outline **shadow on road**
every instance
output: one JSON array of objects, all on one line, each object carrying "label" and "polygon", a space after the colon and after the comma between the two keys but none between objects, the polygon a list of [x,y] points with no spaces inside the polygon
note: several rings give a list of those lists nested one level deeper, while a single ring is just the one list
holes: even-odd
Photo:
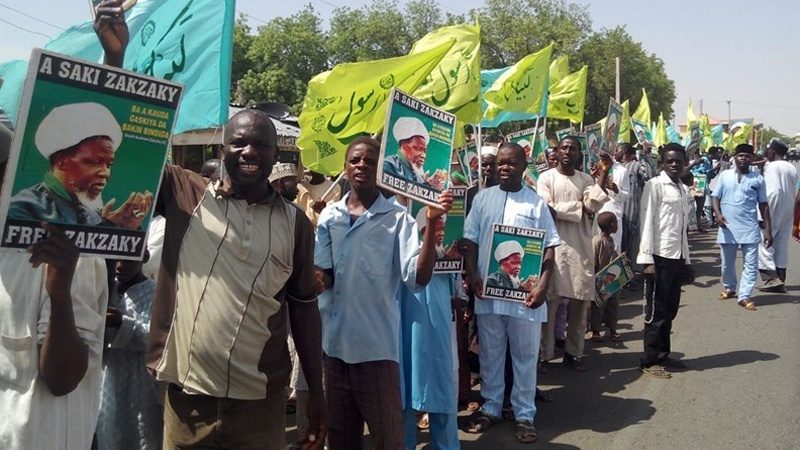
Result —
[{"label": "shadow on road", "polygon": [[700,371],[738,366],[761,361],[770,361],[778,359],[779,355],[751,350],[740,350],[721,354],[704,356],[693,359],[685,359],[684,361],[689,367],[688,371]]}]

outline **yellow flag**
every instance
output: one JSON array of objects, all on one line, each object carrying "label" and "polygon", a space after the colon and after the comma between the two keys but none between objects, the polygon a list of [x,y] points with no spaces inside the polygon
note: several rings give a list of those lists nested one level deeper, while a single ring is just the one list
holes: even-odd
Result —
[{"label": "yellow flag", "polygon": [[701,143],[700,147],[705,149],[709,147],[713,144],[713,134],[711,130],[709,118],[708,114],[702,114],[700,121],[700,129],[704,137]]},{"label": "yellow flag", "polygon": [[553,47],[552,43],[539,52],[528,55],[504,72],[484,94],[484,98],[488,105],[484,116],[490,120],[496,117],[499,112],[504,111],[519,113],[541,114],[544,103],[544,96],[548,86],[549,68]]},{"label": "yellow flag", "polygon": [[659,113],[659,119],[655,138],[654,136],[655,145],[658,146],[664,145],[668,143],[668,138],[666,130],[666,125],[663,117],[663,113]]},{"label": "yellow flag", "polygon": [[549,72],[549,81],[550,87],[554,85],[559,81],[569,75],[569,69],[568,56],[564,55],[552,61],[550,65]]},{"label": "yellow flag", "polygon": [[691,124],[696,121],[697,121],[697,116],[694,114],[692,101],[690,97],[687,112],[687,130],[691,129]]},{"label": "yellow flag", "polygon": [[310,80],[299,121],[301,132],[297,142],[304,165],[314,171],[328,175],[334,175],[340,172],[344,165],[346,147],[351,140],[364,133],[378,133],[384,125],[391,88],[396,87],[407,92],[413,92],[454,45],[455,40],[450,40],[425,52],[389,59],[338,65],[331,70],[318,75]]},{"label": "yellow flag", "polygon": [[413,96],[427,103],[456,115],[457,119],[467,123],[476,123],[481,120],[480,41],[480,27],[471,25],[463,24],[436,29],[417,41],[412,48],[410,55],[414,55],[437,47],[455,38],[456,42],[434,70],[430,72],[419,87],[413,92]]},{"label": "yellow flag", "polygon": [[642,98],[637,108],[631,117],[636,120],[643,123],[647,124],[651,124],[651,116],[648,97],[644,88],[642,88]]},{"label": "yellow flag", "polygon": [[547,108],[547,117],[558,119],[567,119],[574,123],[578,123],[583,121],[585,108],[588,73],[588,66],[584,65],[579,71],[570,74],[562,79],[554,85],[551,85]]},{"label": "yellow flag", "polygon": [[734,132],[732,140],[734,146],[741,144],[747,143],[751,136],[753,128],[753,124],[743,124],[739,129]]},{"label": "yellow flag", "polygon": [[619,135],[618,142],[623,142],[630,143],[630,134],[631,128],[630,119],[629,100],[625,100],[621,105],[623,109],[622,113],[621,122],[619,126]]}]

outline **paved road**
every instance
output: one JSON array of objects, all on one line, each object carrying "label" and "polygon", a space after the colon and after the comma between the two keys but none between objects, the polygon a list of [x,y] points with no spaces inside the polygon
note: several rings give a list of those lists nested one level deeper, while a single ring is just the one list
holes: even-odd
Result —
[{"label": "paved road", "polygon": [[[619,326],[624,342],[598,344],[587,340],[587,372],[577,373],[559,364],[552,364],[548,373],[539,376],[540,387],[551,393],[556,399],[553,403],[540,405],[536,420],[540,435],[538,444],[526,445],[515,443],[513,421],[498,424],[479,437],[461,432],[463,450],[496,450],[533,448],[570,450],[617,449],[800,449],[800,244],[791,240],[787,294],[755,293],[758,311],[746,311],[731,300],[719,301],[719,253],[715,243],[716,229],[705,234],[691,234],[693,258],[698,277],[696,283],[685,288],[679,314],[674,324],[672,340],[674,351],[691,367],[667,381],[648,377],[637,371],[639,354],[642,349],[642,302],[640,293],[634,292],[621,301]],[[421,432],[419,449],[427,449],[427,432]],[[459,417],[462,428],[466,425],[468,413],[462,412]]]}]

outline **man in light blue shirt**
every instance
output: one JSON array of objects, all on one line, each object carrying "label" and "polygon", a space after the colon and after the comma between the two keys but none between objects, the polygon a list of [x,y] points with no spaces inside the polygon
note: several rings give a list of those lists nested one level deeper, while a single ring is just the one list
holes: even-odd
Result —
[{"label": "man in light blue shirt", "polygon": [[380,143],[372,138],[359,137],[348,146],[345,171],[352,189],[341,201],[329,205],[320,215],[315,246],[315,264],[324,285],[332,294],[320,303],[329,415],[329,449],[334,450],[358,450],[363,448],[363,429],[365,420],[378,449],[402,448],[403,432],[399,363],[399,309],[395,296],[400,282],[413,291],[418,291],[430,281],[435,261],[435,221],[452,206],[452,194],[448,191],[441,193],[440,208],[428,208],[427,225],[420,244],[414,219],[399,206],[381,195],[376,185]]},{"label": "man in light blue shirt", "polygon": [[[504,390],[504,373],[507,342],[510,346],[514,379],[511,400],[517,422],[516,439],[521,443],[534,442],[538,436],[533,424],[536,411],[534,402],[536,388],[537,366],[542,325],[547,319],[547,308],[544,304],[554,265],[554,249],[561,241],[547,205],[534,191],[523,186],[522,178],[526,165],[525,152],[518,144],[506,143],[499,150],[497,156],[497,175],[500,185],[479,191],[465,223],[464,236],[470,247],[465,260],[468,282],[471,289],[479,298],[475,304],[481,349],[480,356],[482,383],[481,393],[486,401],[470,427],[470,432],[480,433],[497,421],[501,414]],[[545,230],[542,268],[538,283],[522,302],[493,299],[483,294],[484,281],[481,277],[489,263],[493,224],[501,224]]]},{"label": "man in light blue shirt", "polygon": [[771,222],[765,183],[762,176],[749,170],[754,156],[754,148],[748,144],[739,144],[734,151],[734,167],[721,173],[718,178],[717,186],[713,193],[713,207],[719,226],[717,241],[720,245],[722,258],[722,276],[724,289],[720,296],[721,300],[736,297],[737,283],[735,262],[737,250],[741,246],[743,257],[743,267],[738,289],[738,304],[748,310],[756,310],[755,304],[751,299],[752,290],[755,285],[758,271],[758,246],[762,236],[756,208],[760,211],[764,226],[763,235],[764,247],[769,248],[772,244]]}]

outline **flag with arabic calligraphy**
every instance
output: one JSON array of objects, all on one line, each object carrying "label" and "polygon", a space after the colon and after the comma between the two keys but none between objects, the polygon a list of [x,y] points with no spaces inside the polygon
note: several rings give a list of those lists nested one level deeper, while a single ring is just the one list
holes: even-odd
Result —
[{"label": "flag with arabic calligraphy", "polygon": [[480,27],[471,25],[463,24],[439,28],[428,34],[415,43],[409,55],[417,54],[437,47],[455,38],[456,42],[434,70],[425,78],[420,86],[413,92],[412,96],[436,107],[455,114],[459,121],[467,123],[477,123],[481,117],[480,42]]},{"label": "flag with arabic calligraphy", "polygon": [[[485,116],[481,120],[481,126],[485,128],[496,128],[501,124],[506,122],[515,121],[528,120],[543,116],[542,111],[535,113],[522,113],[506,111],[500,111],[496,117],[489,121]],[[481,70],[481,86],[482,94],[485,94],[498,78],[511,68],[510,66],[501,69]],[[488,107],[485,98],[482,98],[482,110],[485,112]]]},{"label": "flag with arabic calligraphy", "polygon": [[568,56],[564,55],[552,61],[549,68],[549,82],[551,87],[556,83],[564,78],[569,75],[569,67]]},{"label": "flag with arabic calligraphy", "polygon": [[631,133],[630,121],[629,100],[625,100],[622,104],[622,117],[621,121],[619,125],[619,133],[618,142],[623,142],[630,143],[630,131]]},{"label": "flag with arabic calligraphy", "polygon": [[[234,0],[139,0],[125,13],[130,39],[125,55],[123,68],[184,84],[185,88],[174,130],[176,134],[184,131],[217,127],[227,121],[230,90],[231,59],[234,16]],[[44,46],[48,50],[90,61],[102,61],[103,53],[91,21],[70,27]],[[20,69],[20,62],[13,61],[0,65],[0,74],[5,80],[0,92],[0,105],[15,122],[26,71]]]},{"label": "flag with arabic calligraphy", "polygon": [[538,52],[526,56],[502,74],[485,93],[484,98],[488,106],[484,114],[487,119],[492,120],[502,111],[538,114],[543,108],[544,98],[549,82],[549,69],[553,48],[553,43]]},{"label": "flag with arabic calligraphy", "polygon": [[638,106],[634,113],[631,116],[631,118],[645,124],[651,124],[651,116],[648,97],[644,88],[642,88],[642,97]]},{"label": "flag with arabic calligraphy", "polygon": [[439,63],[455,43],[453,39],[429,50],[412,55],[373,61],[339,64],[329,71],[319,74],[310,80],[299,121],[301,132],[297,142],[304,166],[317,172],[329,175],[339,174],[344,165],[346,148],[349,142],[364,133],[377,133],[383,128],[390,92],[393,87],[408,92],[413,92]]},{"label": "flag with arabic calligraphy", "polygon": [[558,119],[566,119],[574,123],[582,122],[584,117],[588,74],[588,66],[584,65],[580,70],[565,77],[555,84],[551,86],[547,106],[547,117]]}]

